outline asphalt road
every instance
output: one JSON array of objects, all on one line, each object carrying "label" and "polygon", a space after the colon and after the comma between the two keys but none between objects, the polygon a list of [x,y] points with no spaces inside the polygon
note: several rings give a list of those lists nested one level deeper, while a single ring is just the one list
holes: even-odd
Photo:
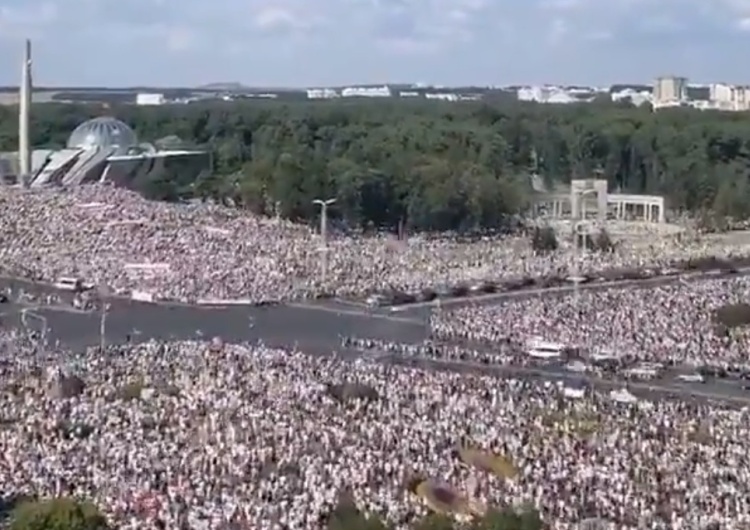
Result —
[{"label": "asphalt road", "polygon": [[[327,353],[341,349],[340,340],[342,336],[354,336],[408,343],[420,342],[428,338],[430,306],[416,307],[413,311],[394,313],[386,309],[374,311],[352,303],[326,302],[259,307],[233,306],[211,308],[179,305],[157,305],[114,300],[106,316],[105,339],[107,344],[154,339],[192,339],[220,337],[228,341],[259,341],[276,346],[298,346],[312,353]],[[101,314],[97,312],[79,312],[64,304],[57,307],[31,304],[5,304],[0,307],[0,322],[7,327],[20,327],[22,310],[43,317],[48,329],[48,343],[52,346],[57,342],[73,350],[100,343]],[[710,381],[706,383],[680,383],[672,379],[648,383],[635,383],[629,387],[639,393],[655,393],[732,401],[741,405],[750,404],[750,392],[743,389],[740,382]],[[513,368],[505,371],[524,377],[531,376],[552,380],[592,379],[557,368],[537,370],[532,375],[528,370]],[[497,371],[485,366],[474,366],[463,363],[434,363],[430,366],[455,370]],[[39,297],[50,292],[48,287],[31,285],[24,282],[13,282],[14,290],[22,288],[27,292],[35,291]],[[526,293],[522,296],[543,296],[550,295],[558,291],[541,291]],[[492,300],[496,303],[505,297],[518,296],[517,293],[493,295]],[[26,318],[31,326],[42,327],[41,318]],[[644,284],[626,284],[635,288]],[[598,381],[598,385],[614,383]]]},{"label": "asphalt road", "polygon": [[671,377],[649,381],[625,381],[617,379],[606,379],[570,372],[558,366],[521,367],[517,366],[506,367],[485,365],[480,363],[397,358],[392,356],[383,356],[379,360],[395,364],[414,365],[446,370],[501,375],[511,377],[542,380],[565,385],[585,383],[585,385],[600,390],[619,390],[626,387],[633,394],[640,397],[655,399],[671,398],[690,399],[728,403],[740,407],[750,406],[750,392],[742,388],[742,382],[734,380],[722,380],[710,379],[703,383],[692,383],[679,381]]},{"label": "asphalt road", "polygon": [[[411,342],[419,342],[427,337],[428,325],[426,320],[415,320],[361,312],[320,307],[288,306],[251,307],[235,306],[220,308],[206,308],[123,303],[114,302],[107,313],[105,324],[105,338],[108,343],[119,343],[127,340],[140,341],[151,339],[187,339],[220,337],[228,341],[262,341],[271,345],[298,346],[313,349],[331,349],[339,347],[341,337],[345,335]],[[100,343],[101,313],[79,313],[65,307],[5,305],[1,319],[6,327],[20,324],[20,312],[25,309],[46,319],[50,344],[56,341],[74,349]],[[39,319],[29,318],[35,327],[43,327]]]}]

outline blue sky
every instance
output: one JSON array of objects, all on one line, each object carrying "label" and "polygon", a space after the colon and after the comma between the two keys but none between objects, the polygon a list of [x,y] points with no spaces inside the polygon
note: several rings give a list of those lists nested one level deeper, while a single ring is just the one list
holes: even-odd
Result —
[{"label": "blue sky", "polygon": [[697,82],[718,81],[750,83],[750,0],[214,0],[0,0],[0,84],[17,83],[23,37],[34,39],[34,68],[37,85],[124,85],[193,86],[206,83],[236,81],[251,86],[303,86],[390,82],[418,82],[453,85],[461,84],[562,83],[600,84],[647,81],[657,75],[677,73]]}]

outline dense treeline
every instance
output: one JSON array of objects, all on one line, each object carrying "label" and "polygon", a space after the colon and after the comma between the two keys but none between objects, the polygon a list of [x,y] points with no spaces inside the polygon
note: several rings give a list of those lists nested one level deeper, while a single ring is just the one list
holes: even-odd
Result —
[{"label": "dense treeline", "polygon": [[[611,190],[666,195],[673,209],[712,210],[721,215],[744,217],[750,214],[750,115],[743,113],[719,113],[680,109],[652,112],[648,109],[600,103],[564,106],[514,104],[446,103],[430,101],[356,101],[316,102],[312,103],[244,102],[147,107],[129,106],[105,110],[75,105],[39,105],[34,107],[33,133],[35,145],[62,146],[70,130],[87,117],[109,113],[129,123],[144,141],[175,135],[192,145],[209,146],[214,153],[215,177],[199,182],[185,182],[173,177],[164,182],[143,183],[146,192],[156,197],[200,196],[227,199],[258,212],[308,220],[318,215],[311,199],[335,197],[339,200],[332,212],[354,226],[384,226],[394,228],[404,221],[412,229],[458,229],[499,226],[509,214],[525,209],[530,197],[529,174],[535,171],[551,182],[601,175],[609,180]],[[0,149],[15,150],[15,109],[0,109]]]}]

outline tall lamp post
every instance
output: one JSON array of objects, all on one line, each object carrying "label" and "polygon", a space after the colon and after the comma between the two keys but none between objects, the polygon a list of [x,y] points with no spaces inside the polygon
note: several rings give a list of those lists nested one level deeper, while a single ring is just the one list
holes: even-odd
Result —
[{"label": "tall lamp post", "polygon": [[596,189],[588,189],[582,191],[579,195],[577,203],[577,211],[572,212],[573,222],[573,259],[572,280],[574,284],[574,301],[577,311],[579,308],[579,285],[583,279],[581,275],[579,259],[580,259],[580,250],[579,246],[583,245],[585,251],[585,238],[589,232],[585,217],[586,210],[585,205],[585,196],[597,193]]},{"label": "tall lamp post", "polygon": [[322,246],[319,250],[321,253],[321,270],[322,282],[325,286],[327,280],[328,258],[328,241],[327,230],[328,208],[337,201],[334,197],[326,200],[316,199],[311,202],[314,204],[320,206],[321,210],[320,225],[320,232],[322,240]]},{"label": "tall lamp post", "polygon": [[29,318],[41,323],[41,347],[42,351],[39,353],[46,354],[48,333],[48,323],[47,318],[34,312],[31,308],[26,308],[21,311],[21,321],[28,334],[29,330]]},{"label": "tall lamp post", "polygon": [[99,327],[100,341],[100,353],[104,353],[106,346],[106,331],[107,313],[110,307],[109,303],[107,301],[109,294],[109,289],[105,286],[99,286],[98,293],[100,301],[100,323]]}]

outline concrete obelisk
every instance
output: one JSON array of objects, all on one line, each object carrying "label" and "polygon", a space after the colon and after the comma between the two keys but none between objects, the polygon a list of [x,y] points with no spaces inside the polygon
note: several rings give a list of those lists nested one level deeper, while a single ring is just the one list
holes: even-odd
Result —
[{"label": "concrete obelisk", "polygon": [[25,47],[19,98],[19,128],[18,132],[19,138],[19,172],[24,184],[27,184],[31,172],[30,127],[30,113],[32,90],[31,65],[31,42],[28,38],[25,42]]}]

